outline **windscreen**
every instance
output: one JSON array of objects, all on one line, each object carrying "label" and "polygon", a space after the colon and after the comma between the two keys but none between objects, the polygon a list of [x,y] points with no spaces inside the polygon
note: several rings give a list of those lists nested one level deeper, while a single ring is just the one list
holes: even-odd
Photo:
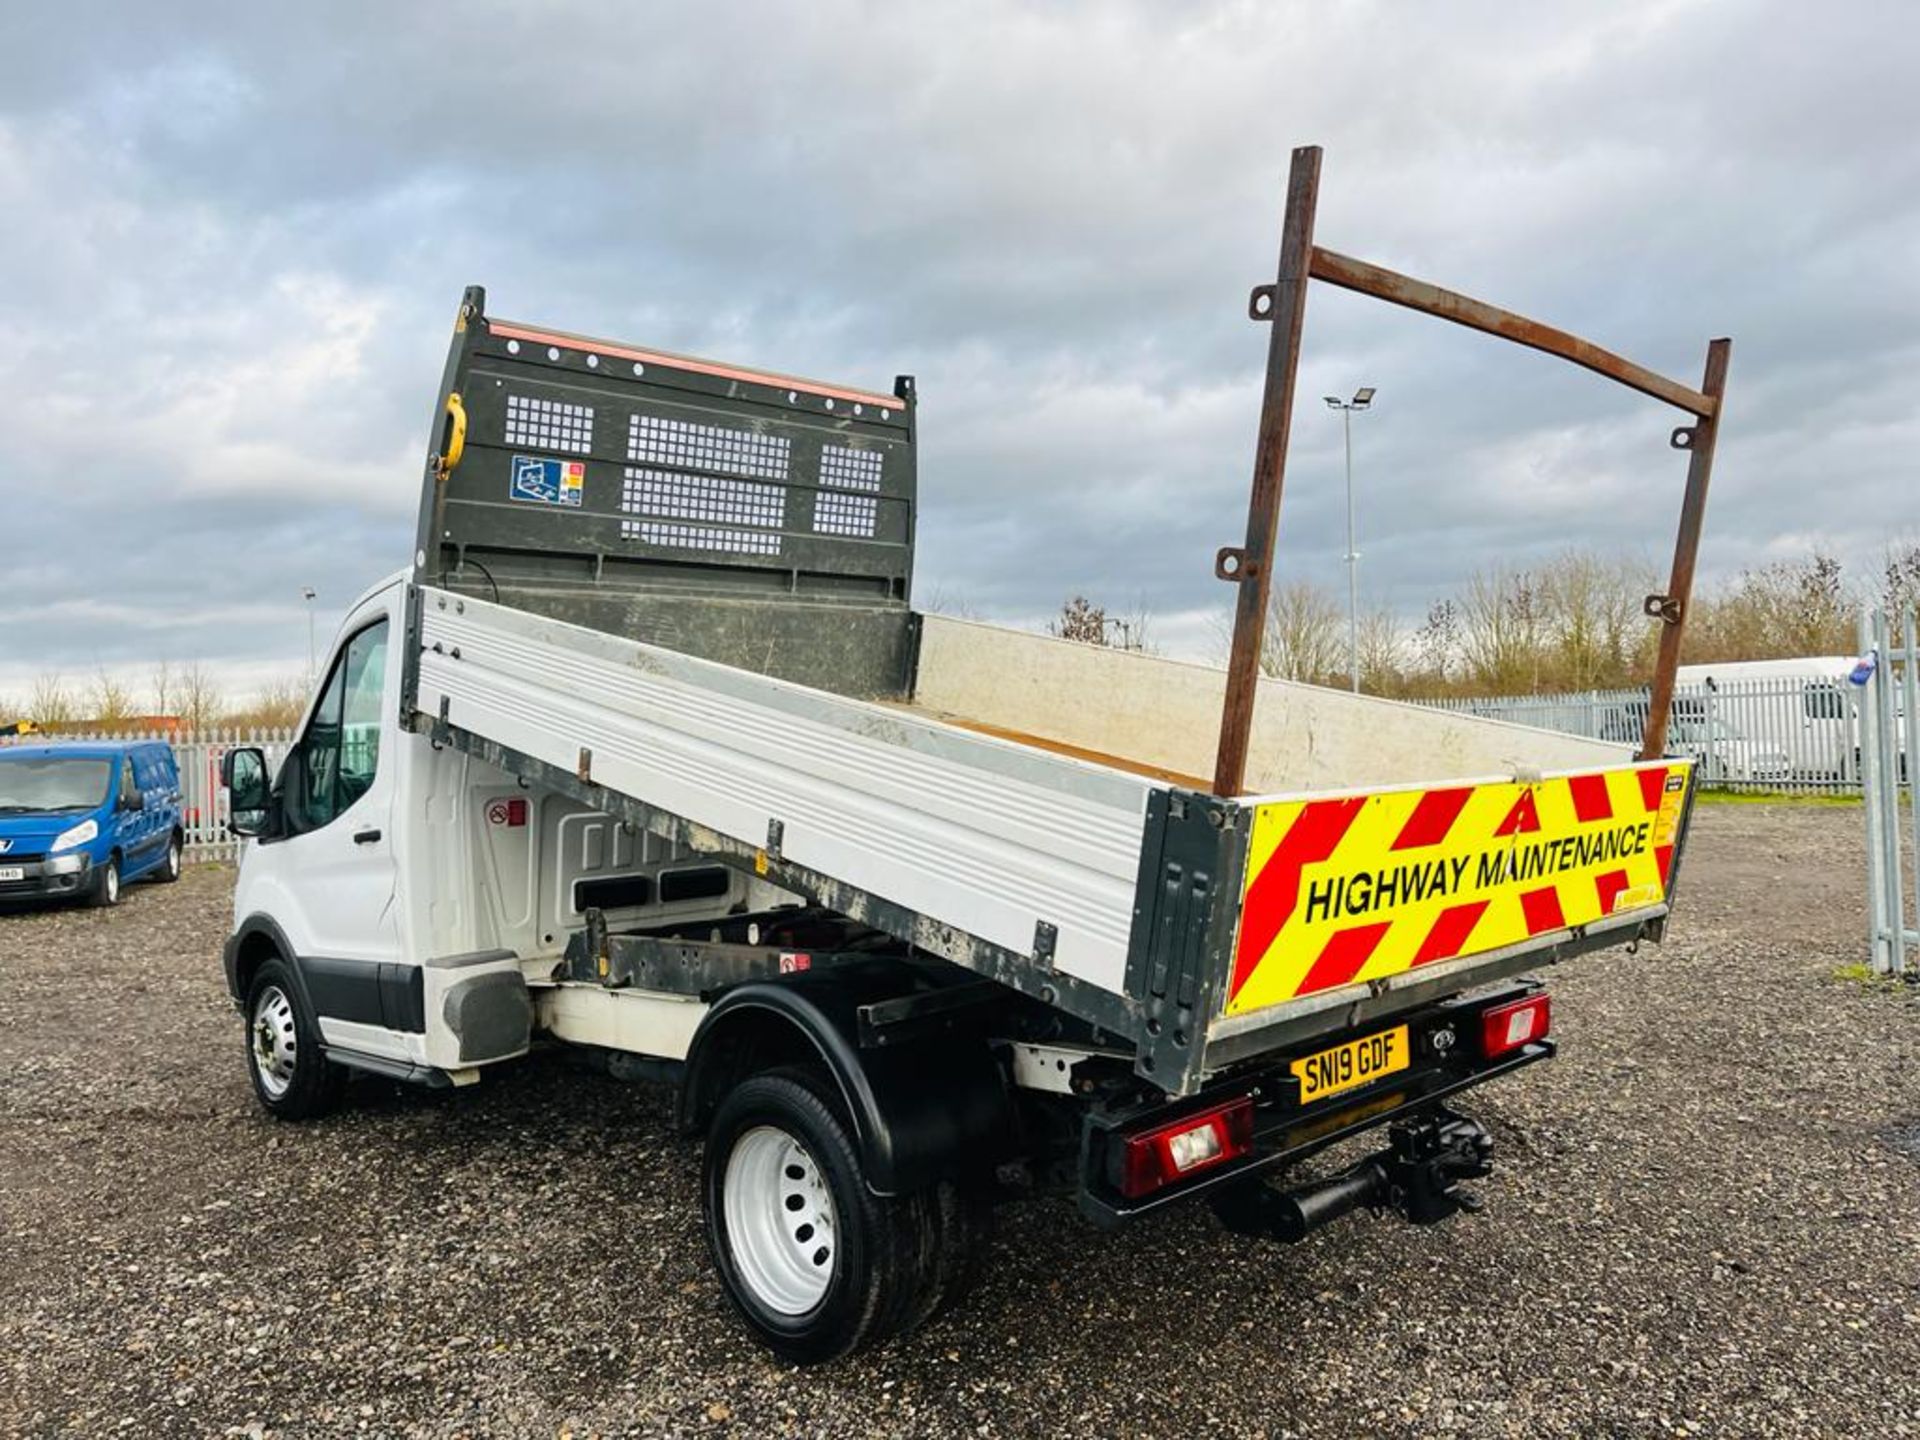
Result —
[{"label": "windscreen", "polygon": [[104,802],[113,766],[110,760],[102,758],[35,757],[12,758],[0,756],[0,814],[51,812],[93,808]]}]

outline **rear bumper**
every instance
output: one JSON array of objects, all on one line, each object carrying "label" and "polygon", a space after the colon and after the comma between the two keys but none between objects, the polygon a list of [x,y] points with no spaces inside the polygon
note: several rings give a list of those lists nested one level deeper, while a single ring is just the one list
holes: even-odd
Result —
[{"label": "rear bumper", "polygon": [[[1095,1223],[1111,1227],[1142,1214],[1195,1199],[1290,1165],[1349,1138],[1434,1110],[1445,1100],[1487,1081],[1552,1057],[1557,1049],[1551,1039],[1538,1040],[1489,1061],[1478,1053],[1477,1016],[1484,1009],[1539,992],[1540,984],[1522,982],[1364,1024],[1352,1030],[1321,1036],[1301,1049],[1244,1072],[1190,1100],[1141,1108],[1116,1115],[1089,1115],[1082,1137],[1079,1207]],[[1197,1114],[1244,1095],[1255,1100],[1252,1152],[1146,1196],[1127,1197],[1119,1189],[1120,1159],[1127,1136],[1163,1125],[1189,1112]],[[1291,1060],[1399,1023],[1410,1027],[1414,1060],[1408,1069],[1316,1103],[1301,1105]]]},{"label": "rear bumper", "polygon": [[90,884],[93,865],[90,856],[83,852],[58,856],[13,860],[0,855],[0,874],[14,869],[22,872],[20,879],[0,879],[0,903],[67,898],[84,893]]}]

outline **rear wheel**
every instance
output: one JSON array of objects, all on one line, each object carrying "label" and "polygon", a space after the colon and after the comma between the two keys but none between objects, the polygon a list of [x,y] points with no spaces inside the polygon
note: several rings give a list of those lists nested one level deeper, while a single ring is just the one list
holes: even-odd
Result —
[{"label": "rear wheel", "polygon": [[328,1112],[337,1101],[344,1084],[344,1071],[325,1057],[315,1025],[285,963],[277,957],[261,965],[250,986],[246,1005],[248,1070],[258,1100],[275,1117],[292,1120],[312,1118]]},{"label": "rear wheel", "polygon": [[167,851],[162,864],[156,872],[155,879],[160,883],[172,883],[179,880],[182,870],[183,848],[181,836],[176,832],[169,838]]},{"label": "rear wheel", "polygon": [[857,1143],[827,1079],[810,1069],[780,1069],[749,1078],[725,1097],[713,1118],[704,1158],[703,1199],[710,1251],[732,1304],[764,1343],[784,1358],[802,1364],[826,1361],[915,1327],[956,1300],[976,1272],[984,1231],[984,1206],[947,1184],[908,1196],[880,1197],[869,1191],[861,1171]]},{"label": "rear wheel", "polygon": [[102,865],[96,869],[92,886],[88,893],[87,903],[96,908],[105,908],[117,905],[120,899],[122,881],[119,856],[116,852]]}]

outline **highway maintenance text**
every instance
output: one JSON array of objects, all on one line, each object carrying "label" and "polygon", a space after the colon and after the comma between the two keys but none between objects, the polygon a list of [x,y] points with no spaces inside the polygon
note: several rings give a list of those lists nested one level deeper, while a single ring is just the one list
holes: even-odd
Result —
[{"label": "highway maintenance text", "polygon": [[1349,875],[1331,875],[1308,883],[1304,918],[1308,922],[1364,915],[1405,904],[1447,899],[1508,884],[1548,877],[1646,853],[1651,839],[1651,820],[1645,819],[1601,831],[1529,842],[1513,841],[1480,852],[1409,861]]}]

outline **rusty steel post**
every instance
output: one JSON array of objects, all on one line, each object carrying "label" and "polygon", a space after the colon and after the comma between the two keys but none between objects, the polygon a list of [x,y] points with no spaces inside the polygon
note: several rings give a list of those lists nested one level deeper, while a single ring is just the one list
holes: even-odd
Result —
[{"label": "rusty steel post", "polygon": [[1214,793],[1223,796],[1237,795],[1242,789],[1255,702],[1305,307],[1322,152],[1316,145],[1293,150],[1276,280],[1272,287],[1256,289],[1249,313],[1270,323],[1269,348],[1244,546],[1222,548],[1216,556],[1215,575],[1239,585],[1214,778]]},{"label": "rusty steel post", "polygon": [[1713,414],[1718,398],[1689,388],[1579,337],[1480,300],[1315,246],[1310,263],[1313,278],[1559,357],[1689,413],[1705,416]]},{"label": "rusty steel post", "polygon": [[1711,413],[1700,414],[1692,426],[1675,430],[1672,443],[1689,451],[1690,462],[1667,594],[1647,597],[1646,612],[1663,622],[1639,759],[1659,759],[1665,752],[1667,731],[1684,630],[1687,619],[1730,358],[1731,339],[1721,338],[1710,342],[1701,393],[1711,402]]}]

